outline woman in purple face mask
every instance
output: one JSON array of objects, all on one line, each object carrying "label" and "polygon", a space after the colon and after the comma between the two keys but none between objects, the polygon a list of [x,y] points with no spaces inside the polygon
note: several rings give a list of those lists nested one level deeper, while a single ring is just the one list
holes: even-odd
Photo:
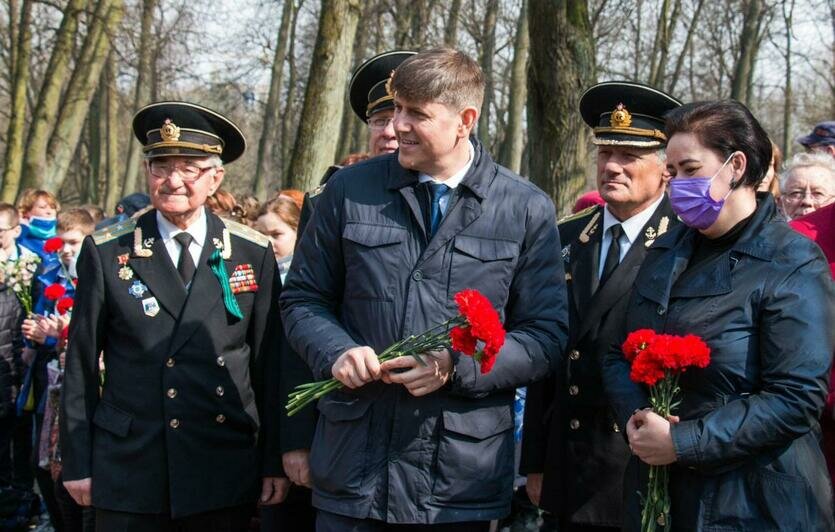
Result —
[{"label": "woman in purple face mask", "polygon": [[684,222],[658,239],[649,251],[636,280],[623,334],[646,327],[661,333],[699,335],[711,348],[711,363],[706,369],[690,369],[680,377],[682,403],[669,421],[649,411],[647,389],[629,380],[630,365],[616,345],[603,360],[604,385],[635,456],[625,475],[626,510],[625,531],[641,528],[639,491],[646,492],[647,465],[669,465],[672,530],[835,530],[832,513],[832,492],[820,446],[820,416],[827,397],[828,370],[835,343],[835,288],[822,252],[812,242],[793,232],[778,213],[771,194],[755,192],[771,161],[771,144],[763,128],[745,107],[734,100],[688,104],[672,111],[666,118],[667,168],[672,177],[669,191],[672,208]]}]

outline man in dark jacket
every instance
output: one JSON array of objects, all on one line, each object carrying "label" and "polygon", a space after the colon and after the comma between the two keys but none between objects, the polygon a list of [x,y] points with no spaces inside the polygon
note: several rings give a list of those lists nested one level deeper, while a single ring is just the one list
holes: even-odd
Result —
[{"label": "man in dark jacket", "polygon": [[[567,321],[563,272],[553,204],[539,189],[493,162],[482,145],[470,137],[483,97],[484,78],[477,64],[461,52],[444,49],[416,54],[398,67],[389,86],[394,98],[399,151],[345,168],[332,178],[300,243],[281,300],[288,340],[311,368],[316,379],[336,377],[347,387],[319,399],[319,421],[310,456],[318,530],[380,530],[394,523],[417,523],[449,530],[487,530],[487,522],[508,514],[513,482],[513,389],[549,374],[565,346]],[[441,323],[457,313],[453,296],[465,287],[480,290],[499,310],[508,334],[492,372],[482,375],[474,359],[444,349],[418,361],[408,356],[379,365],[376,355],[390,344]]]},{"label": "man in dark jacket", "polygon": [[[277,441],[276,368],[282,329],[276,300],[280,284],[269,240],[244,226],[219,219],[204,208],[206,198],[220,187],[224,174],[223,164],[238,159],[245,147],[244,135],[228,119],[206,108],[183,102],[160,102],[141,109],[134,118],[133,132],[144,145],[146,178],[155,209],[137,218],[108,227],[85,239],[77,266],[79,280],[69,337],[61,415],[61,437],[64,485],[79,504],[96,506],[96,530],[204,530],[236,532],[244,528],[260,492],[261,504],[274,504],[284,497],[289,482],[283,477]],[[99,375],[99,354],[103,352],[105,371],[103,386]]]},{"label": "man in dark jacket", "polygon": [[622,478],[630,453],[612,413],[602,385],[600,362],[625,319],[624,312],[637,271],[654,240],[678,222],[665,194],[666,181],[663,153],[666,140],[662,132],[664,112],[680,105],[679,101],[653,88],[629,82],[605,82],[589,88],[580,99],[580,111],[587,124],[594,129],[594,142],[597,146],[597,185],[606,205],[592,207],[559,223],[559,231],[565,245],[563,252],[569,289],[570,328],[568,354],[553,376],[528,388],[524,428],[521,472],[527,475],[527,489],[533,502],[556,516],[560,531],[583,531],[618,530],[621,523]]}]

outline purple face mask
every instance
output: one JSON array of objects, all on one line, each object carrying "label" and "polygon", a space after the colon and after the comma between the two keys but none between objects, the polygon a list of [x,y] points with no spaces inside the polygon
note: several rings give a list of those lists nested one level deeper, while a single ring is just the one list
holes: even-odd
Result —
[{"label": "purple face mask", "polygon": [[[733,155],[731,154],[716,173],[711,178],[703,177],[675,178],[670,181],[670,190],[669,195],[672,209],[687,226],[702,230],[707,229],[716,221],[728,195],[732,192],[733,188],[720,200],[714,200],[710,194],[711,183],[727,164]],[[733,187],[733,180],[730,186]]]}]

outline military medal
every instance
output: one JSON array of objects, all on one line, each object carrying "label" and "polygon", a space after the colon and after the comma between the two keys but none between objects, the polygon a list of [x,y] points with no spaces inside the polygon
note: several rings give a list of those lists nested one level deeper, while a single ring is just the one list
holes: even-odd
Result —
[{"label": "military medal", "polygon": [[146,316],[152,317],[156,316],[159,312],[160,308],[157,300],[155,297],[151,297],[142,300],[143,309]]},{"label": "military medal", "polygon": [[126,253],[121,255],[117,256],[117,263],[121,266],[118,271],[118,275],[119,279],[127,281],[133,278],[134,272],[127,264],[130,255]]},{"label": "military medal", "polygon": [[135,280],[129,289],[129,294],[133,296],[134,298],[141,299],[148,290],[147,286],[139,280]]},{"label": "military medal", "polygon": [[232,274],[229,279],[229,284],[233,294],[236,294],[244,292],[257,292],[258,286],[255,280],[255,273],[251,264],[242,264],[235,267]]},{"label": "military medal", "polygon": [[118,277],[122,280],[127,281],[133,278],[134,273],[132,269],[128,266],[122,266],[118,271]]}]

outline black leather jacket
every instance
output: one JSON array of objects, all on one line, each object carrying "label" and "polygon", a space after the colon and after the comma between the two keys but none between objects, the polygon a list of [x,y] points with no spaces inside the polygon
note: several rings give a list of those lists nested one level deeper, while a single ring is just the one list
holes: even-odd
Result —
[{"label": "black leather jacket", "polygon": [[[672,521],[674,530],[833,530],[832,493],[821,449],[819,419],[826,400],[828,372],[833,351],[835,288],[825,259],[817,246],[793,231],[778,216],[771,196],[759,198],[756,212],[736,242],[721,255],[689,269],[696,231],[681,225],[657,241],[642,266],[628,310],[626,332],[646,327],[674,334],[696,333],[711,347],[711,364],[703,370],[692,369],[681,376],[682,404],[676,412],[682,420],[671,429],[678,462],[671,466]],[[629,380],[629,365],[615,343],[603,363],[604,383],[620,423],[625,425],[633,410],[648,405],[646,389]],[[633,458],[625,477],[625,530],[639,529],[641,506],[636,492],[646,490],[646,467]]]}]

